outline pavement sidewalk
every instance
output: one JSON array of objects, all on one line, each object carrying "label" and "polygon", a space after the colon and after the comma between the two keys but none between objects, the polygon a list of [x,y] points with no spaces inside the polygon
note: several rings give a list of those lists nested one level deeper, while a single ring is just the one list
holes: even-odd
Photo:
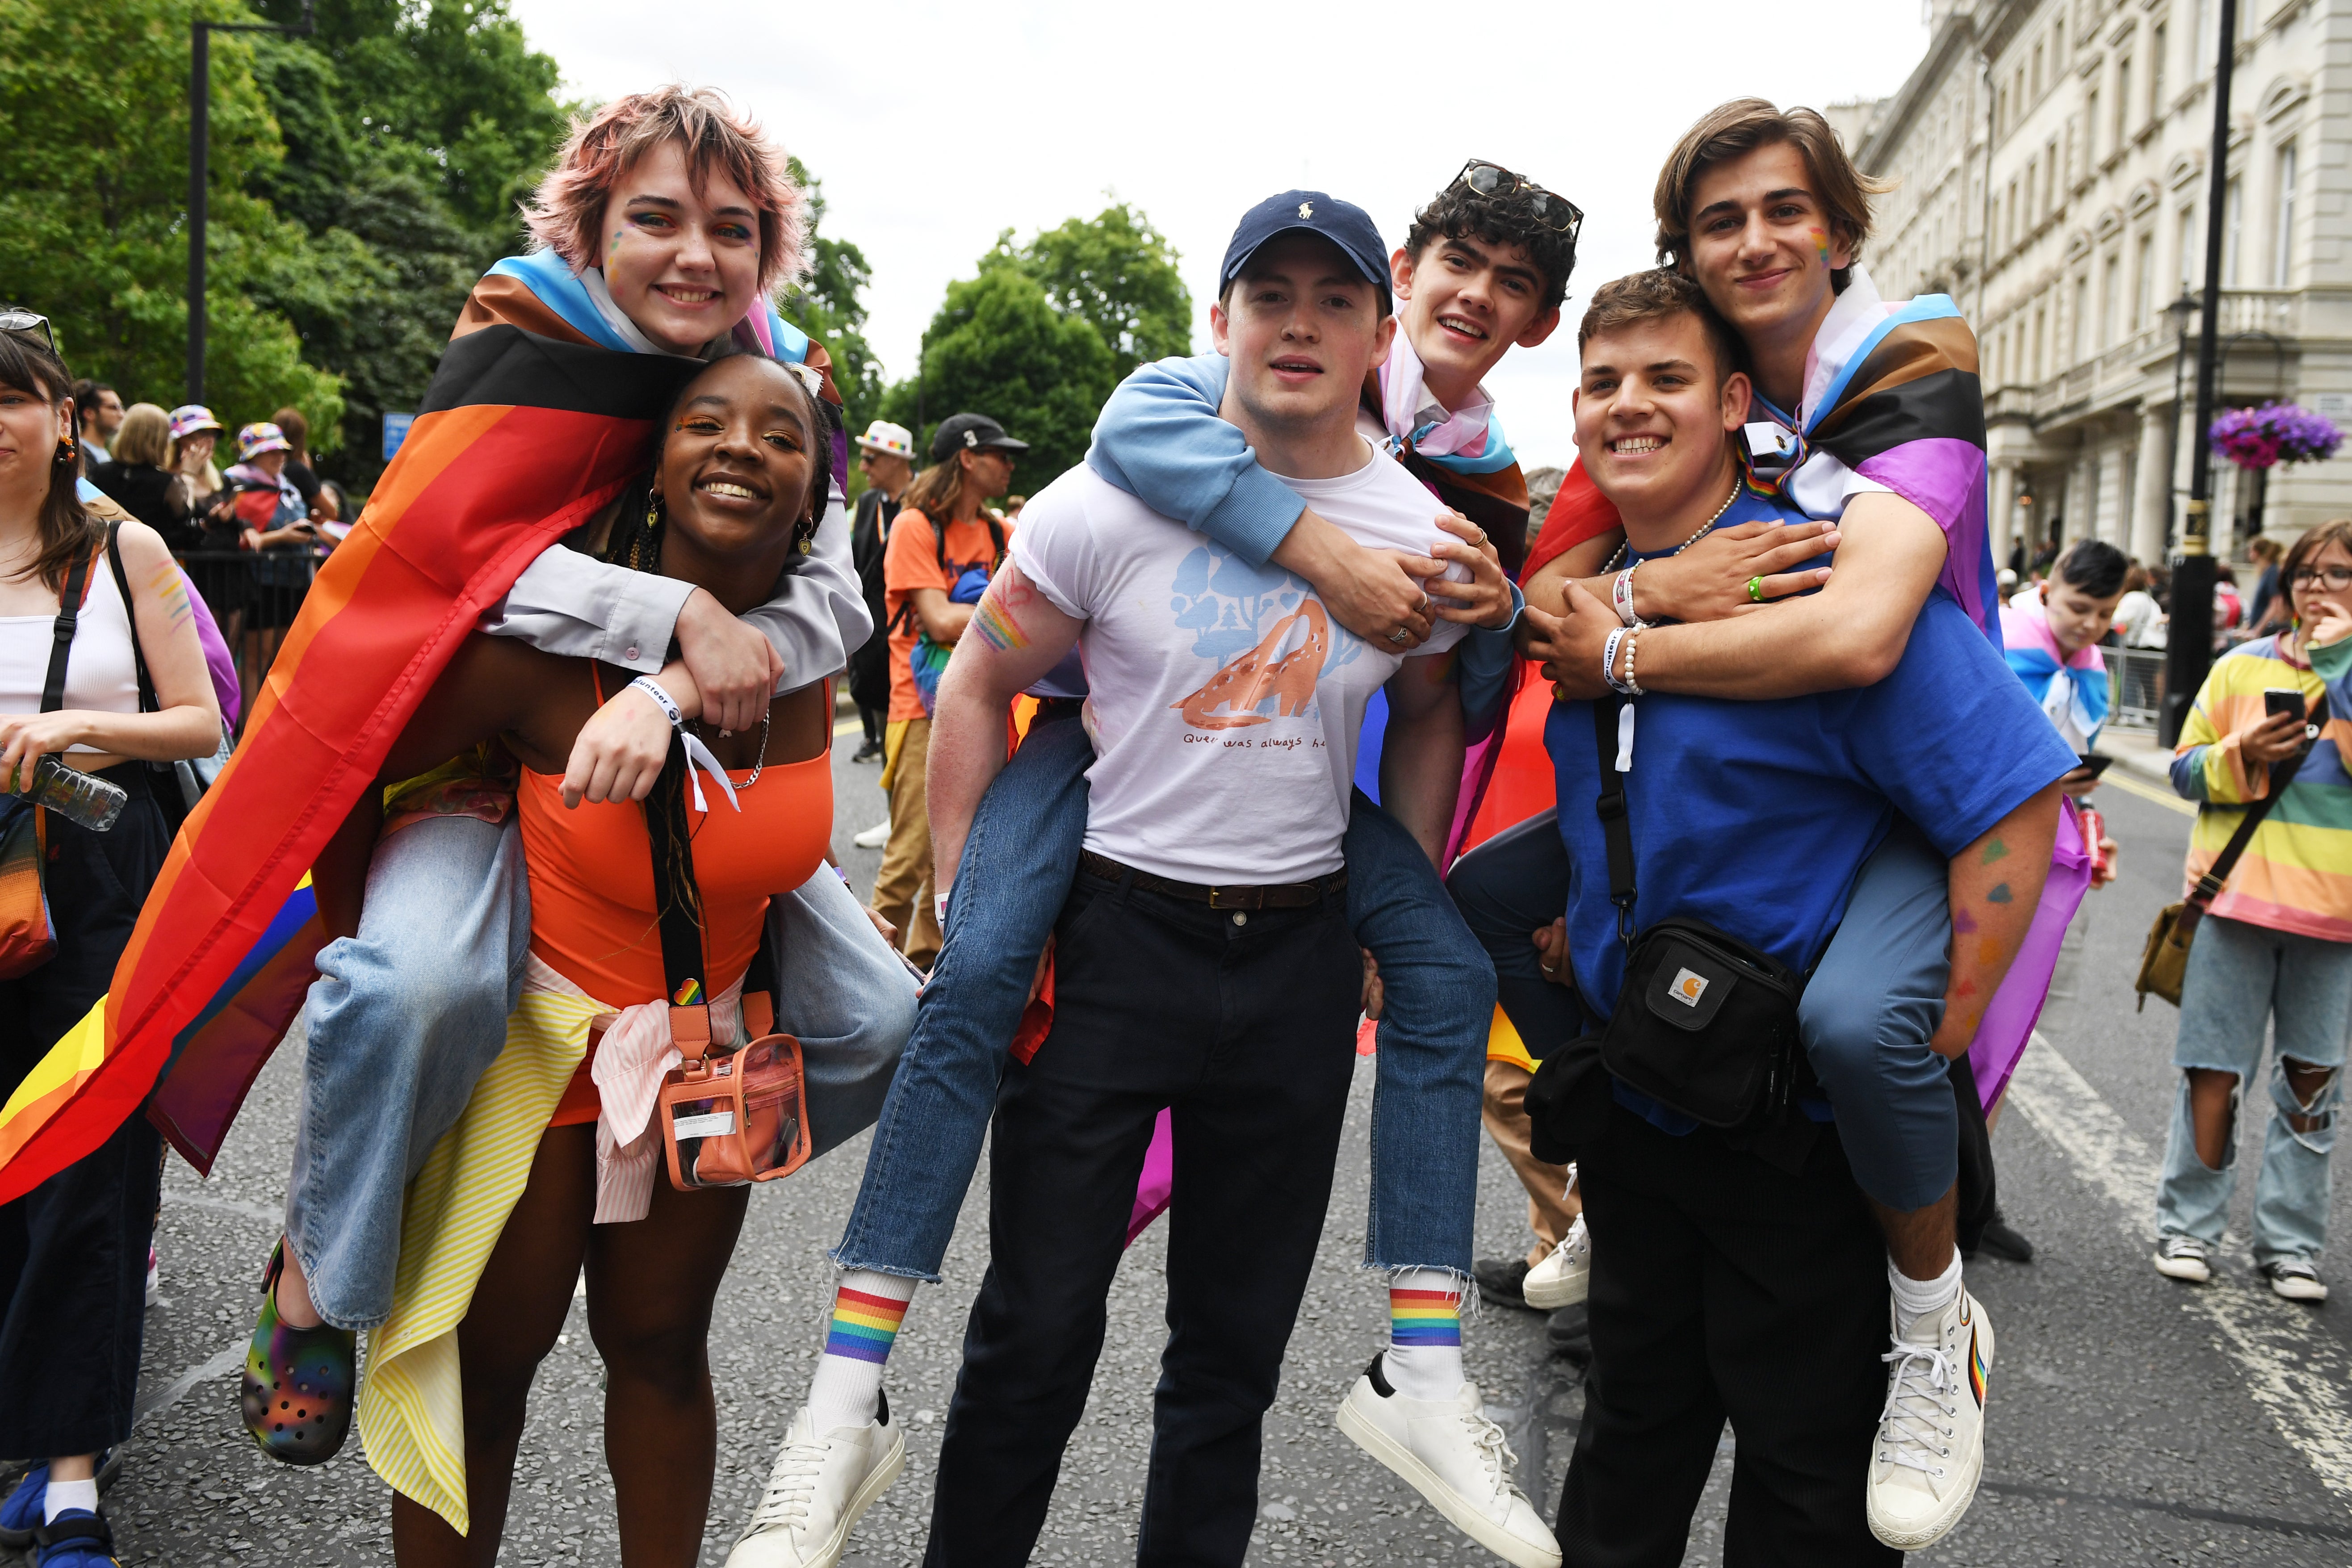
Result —
[{"label": "pavement sidewalk", "polygon": [[2158,746],[2153,730],[2123,730],[2111,725],[2099,733],[2095,751],[2116,758],[2113,767],[2124,770],[2143,781],[2170,793],[2172,788],[2169,773],[2172,751]]}]

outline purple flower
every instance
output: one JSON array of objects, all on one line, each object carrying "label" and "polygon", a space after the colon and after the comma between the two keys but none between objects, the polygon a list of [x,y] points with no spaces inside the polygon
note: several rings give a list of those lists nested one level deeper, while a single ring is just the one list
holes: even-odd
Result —
[{"label": "purple flower", "polygon": [[2299,405],[2273,402],[2257,407],[2228,409],[2213,421],[2207,435],[2212,450],[2247,469],[2262,469],[2276,465],[2321,460],[2335,456],[2343,436],[2331,420]]}]

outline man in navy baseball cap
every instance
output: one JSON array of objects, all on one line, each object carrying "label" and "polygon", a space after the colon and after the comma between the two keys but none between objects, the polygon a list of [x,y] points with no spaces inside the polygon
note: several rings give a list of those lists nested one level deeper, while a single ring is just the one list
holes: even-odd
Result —
[{"label": "man in navy baseball cap", "polygon": [[1221,263],[1219,292],[1223,294],[1259,248],[1280,235],[1304,231],[1320,236],[1339,247],[1358,272],[1379,289],[1381,317],[1392,313],[1388,249],[1372,220],[1361,208],[1318,191],[1292,190],[1265,199],[1243,215]]}]

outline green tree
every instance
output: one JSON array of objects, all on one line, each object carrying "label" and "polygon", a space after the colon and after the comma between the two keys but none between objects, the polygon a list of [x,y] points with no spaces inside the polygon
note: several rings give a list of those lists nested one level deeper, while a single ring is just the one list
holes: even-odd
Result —
[{"label": "green tree", "polygon": [[[185,340],[186,89],[192,5],[186,0],[110,0],[101,6],[60,0],[6,0],[0,4],[0,142],[11,150],[0,191],[0,293],[51,317],[74,370],[115,383],[129,398],[176,405],[184,389]],[[308,355],[294,324],[268,301],[280,280],[325,266],[303,232],[253,193],[284,161],[283,144],[254,74],[255,48],[239,35],[215,35],[211,61],[207,399],[229,424],[264,417],[283,402],[305,407],[331,446],[342,414],[342,379]],[[236,7],[204,0],[209,15],[238,16]]]},{"label": "green tree", "polygon": [[1179,255],[1145,216],[1126,203],[1108,206],[1092,221],[1073,217],[1015,250],[1009,228],[983,265],[1015,264],[1038,281],[1055,308],[1087,321],[1112,353],[1121,377],[1141,362],[1190,353],[1192,302],[1178,269]]},{"label": "green tree", "polygon": [[1041,285],[1022,268],[985,266],[978,278],[950,282],[945,302],[925,335],[920,377],[895,384],[882,400],[882,416],[916,429],[919,452],[926,450],[929,431],[940,420],[959,411],[988,415],[1030,446],[1017,468],[1014,489],[1031,493],[1083,458],[1098,409],[1119,378],[1116,359],[1091,323],[1056,309]]},{"label": "green tree", "polygon": [[[782,314],[824,344],[833,361],[833,376],[845,403],[844,418],[854,439],[877,416],[884,393],[881,367],[862,331],[867,313],[861,295],[871,280],[871,268],[856,244],[824,234],[823,222],[826,208],[821,183],[795,156],[789,168],[808,197],[809,275],[778,305]],[[862,489],[862,479],[853,468],[850,489]]]}]

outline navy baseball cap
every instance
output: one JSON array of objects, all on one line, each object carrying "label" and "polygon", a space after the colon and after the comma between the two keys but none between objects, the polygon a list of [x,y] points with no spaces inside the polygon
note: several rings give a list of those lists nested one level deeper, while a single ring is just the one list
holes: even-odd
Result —
[{"label": "navy baseball cap", "polygon": [[1298,231],[1314,233],[1334,243],[1365,278],[1380,289],[1383,316],[1391,310],[1388,249],[1370,217],[1361,208],[1318,191],[1292,190],[1265,199],[1243,215],[1222,261],[1219,279],[1220,291],[1239,274],[1255,250],[1280,235]]}]

